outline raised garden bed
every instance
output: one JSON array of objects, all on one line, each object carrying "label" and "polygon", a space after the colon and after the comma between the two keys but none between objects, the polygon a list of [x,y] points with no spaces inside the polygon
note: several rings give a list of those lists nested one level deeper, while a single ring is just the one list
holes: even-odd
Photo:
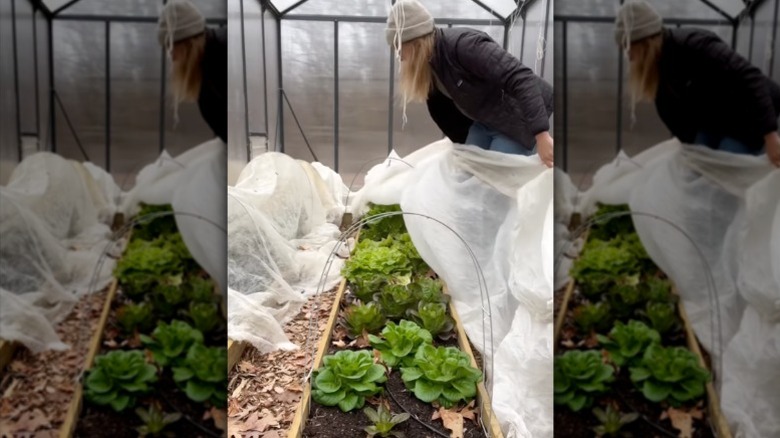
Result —
[{"label": "raised garden bed", "polygon": [[176,436],[219,437],[225,428],[224,406],[226,397],[226,322],[219,305],[220,298],[214,283],[192,258],[182,240],[168,206],[158,207],[146,206],[138,216],[154,218],[136,225],[126,250],[115,271],[117,292],[107,303],[99,326],[93,339],[91,353],[87,355],[87,369],[70,406],[68,417],[60,432],[60,437],[79,436],[133,437],[158,431]]},{"label": "raised garden bed", "polygon": [[[650,259],[636,234],[630,215],[623,215],[591,227],[585,235],[585,246],[570,272],[572,279],[565,290],[556,292],[555,356],[555,436],[569,438],[598,436],[669,437],[732,437],[722,414],[707,363],[672,283]],[[595,216],[628,211],[626,206],[602,206]]]},{"label": "raised garden bed", "polygon": [[[359,242],[343,271],[345,279],[338,292],[324,333],[319,342],[313,364],[314,373],[304,386],[304,392],[288,437],[325,437],[394,436],[398,432],[408,437],[440,436],[491,437],[503,438],[497,419],[493,415],[484,385],[482,371],[478,369],[467,338],[441,282],[420,257],[406,232],[402,216],[396,215],[373,222],[362,229]],[[396,210],[397,207],[375,206],[368,216]]]}]

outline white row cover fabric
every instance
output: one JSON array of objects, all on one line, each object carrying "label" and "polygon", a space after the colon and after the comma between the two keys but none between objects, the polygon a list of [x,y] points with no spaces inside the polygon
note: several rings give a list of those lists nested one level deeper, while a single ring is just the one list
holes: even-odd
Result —
[{"label": "white row cover fabric", "polygon": [[[553,194],[553,171],[544,167],[537,156],[528,157],[503,154],[470,146],[455,145],[445,139],[418,150],[399,161],[389,160],[372,168],[365,177],[365,186],[354,197],[350,209],[357,214],[364,213],[368,202],[380,204],[400,204],[403,211],[427,216],[404,215],[404,220],[414,243],[423,258],[444,280],[468,336],[485,360],[487,370],[494,368],[487,385],[492,395],[493,409],[507,437],[551,437],[553,424],[552,380]],[[476,265],[465,245],[470,248],[483,273],[487,285],[486,296],[481,296]]]},{"label": "white row cover fabric", "polygon": [[651,257],[675,283],[696,334],[713,359],[724,412],[737,437],[772,437],[780,428],[780,285],[780,171],[772,167],[765,156],[738,155],[693,145],[682,145],[676,140],[669,140],[630,158],[621,152],[614,162],[604,166],[595,174],[593,186],[583,194],[581,203],[574,208],[586,215],[594,212],[596,202],[611,204],[627,203],[633,212],[651,214],[655,217],[634,216],[637,232]]},{"label": "white row cover fabric", "polygon": [[[283,331],[283,324],[297,314],[309,295],[316,293],[326,263],[341,234],[338,227],[344,211],[342,198],[346,190],[339,176],[319,163],[309,164],[280,153],[270,152],[256,157],[243,169],[234,187],[228,187],[228,274],[229,280],[228,329],[231,340],[249,342],[262,352],[278,349],[294,349],[295,345],[290,343]],[[338,284],[343,261],[349,254],[349,241],[341,246],[326,275],[323,291],[327,291]]]}]

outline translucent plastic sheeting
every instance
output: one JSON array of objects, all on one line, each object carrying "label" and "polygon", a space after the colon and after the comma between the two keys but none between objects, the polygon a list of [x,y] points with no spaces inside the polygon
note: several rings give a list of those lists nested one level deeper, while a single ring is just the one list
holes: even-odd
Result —
[{"label": "translucent plastic sheeting", "polygon": [[634,212],[650,213],[662,220],[641,216],[634,218],[637,231],[650,256],[675,283],[697,336],[712,358],[725,415],[737,436],[752,437],[772,436],[780,427],[780,369],[776,366],[780,358],[780,235],[780,171],[772,167],[765,156],[736,155],[670,140],[629,159],[624,153],[596,173],[593,187],[584,194],[577,209],[586,215],[593,212],[596,202],[611,204],[628,203]]},{"label": "translucent plastic sheeting", "polygon": [[[163,6],[163,0],[79,0],[61,13],[66,14],[76,14],[115,15],[141,17],[157,17]],[[206,18],[226,18],[226,11],[224,2],[219,0],[190,0],[200,11]],[[59,0],[44,0],[47,4],[51,3],[55,3]]]},{"label": "translucent plastic sheeting", "polygon": [[[357,214],[364,213],[368,202],[383,204],[401,203],[402,211],[426,216],[405,215],[404,219],[413,241],[423,258],[444,280],[469,338],[485,360],[494,411],[508,437],[533,437],[552,436],[553,414],[552,392],[552,303],[553,171],[545,168],[537,156],[527,157],[502,154],[469,146],[454,145],[448,140],[441,140],[404,157],[403,162],[389,160],[372,168],[366,177],[366,185],[354,198],[350,208]],[[472,251],[484,275],[487,289],[480,288],[476,266],[464,242]]]},{"label": "translucent plastic sheeting", "polygon": [[120,193],[111,176],[95,166],[67,160],[50,153],[40,153],[31,156],[20,163],[13,172],[7,186],[0,186],[0,232],[4,236],[0,242],[0,338],[20,342],[34,352],[50,349],[65,349],[53,327],[71,311],[72,307],[82,295],[102,290],[109,282],[115,262],[110,258],[105,259],[101,269],[97,268],[99,260],[109,246],[111,235],[110,230]]},{"label": "translucent plastic sheeting", "polygon": [[262,352],[296,348],[285,336],[282,327],[287,320],[297,314],[308,295],[330,289],[338,284],[343,258],[349,255],[349,246],[343,244],[321,285],[320,282],[326,263],[340,236],[339,227],[343,211],[343,197],[346,189],[337,174],[318,163],[311,165],[280,153],[270,152],[253,159],[242,171],[234,187],[228,187],[228,264],[229,287],[228,330],[232,340],[250,342]]},{"label": "translucent plastic sheeting", "polygon": [[224,191],[227,184],[226,145],[220,139],[214,139],[199,145],[173,158],[165,150],[156,161],[143,168],[138,174],[135,187],[123,196],[120,210],[128,217],[132,217],[139,211],[141,203],[156,205],[171,204],[174,211],[177,226],[187,247],[195,260],[218,284],[222,292],[226,290],[227,280],[225,255],[223,250],[226,246],[225,199]]}]

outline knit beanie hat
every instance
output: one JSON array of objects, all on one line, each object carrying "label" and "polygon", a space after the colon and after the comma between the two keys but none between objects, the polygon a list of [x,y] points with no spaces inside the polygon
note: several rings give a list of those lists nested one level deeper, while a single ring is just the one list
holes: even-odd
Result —
[{"label": "knit beanie hat", "polygon": [[205,31],[205,20],[203,16],[193,4],[186,0],[169,0],[161,12],[158,24],[158,40],[162,46],[168,47],[179,41],[198,35]]},{"label": "knit beanie hat", "polygon": [[623,4],[618,11],[616,20],[615,37],[617,44],[623,47],[635,42],[661,33],[663,29],[662,18],[645,0],[630,0]]},{"label": "knit beanie hat", "polygon": [[393,46],[400,32],[400,43],[405,43],[411,40],[433,33],[435,29],[433,17],[418,0],[399,0],[393,6],[388,17],[386,32],[386,39],[389,45]]}]

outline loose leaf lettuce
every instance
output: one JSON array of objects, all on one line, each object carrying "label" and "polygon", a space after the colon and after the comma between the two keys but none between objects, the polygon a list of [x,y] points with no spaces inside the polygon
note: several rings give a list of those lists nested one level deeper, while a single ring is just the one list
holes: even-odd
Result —
[{"label": "loose leaf lettuce", "polygon": [[636,367],[630,368],[631,379],[647,399],[656,403],[667,401],[673,406],[677,406],[700,399],[704,395],[706,383],[711,379],[708,371],[701,367],[697,358],[690,350],[682,347],[669,347],[665,348],[657,344],[652,344],[644,353],[642,359]]},{"label": "loose leaf lettuce", "polygon": [[603,363],[600,352],[595,350],[584,351],[572,350],[554,359],[554,402],[558,405],[564,405],[575,412],[591,405],[595,396],[605,393],[608,389],[607,384],[614,380],[614,369],[610,366]]},{"label": "loose leaf lettuce", "polygon": [[152,351],[155,362],[164,367],[171,364],[178,365],[188,352],[190,347],[195,344],[204,342],[203,334],[198,330],[183,321],[175,320],[168,324],[164,322],[160,322],[152,334],[152,336],[140,335],[141,340],[148,349]]},{"label": "loose leaf lettuce", "polygon": [[395,368],[400,362],[405,366],[411,366],[414,354],[421,344],[432,344],[432,334],[411,321],[401,320],[398,325],[392,322],[388,323],[381,333],[382,337],[369,335],[369,340],[372,346],[380,352],[382,360],[388,367]]},{"label": "loose leaf lettuce", "polygon": [[227,394],[227,353],[225,347],[207,347],[200,343],[195,343],[190,346],[186,356],[179,366],[173,368],[173,377],[189,398],[196,402],[210,401],[213,406],[222,407],[226,404]]},{"label": "loose leaf lettuce", "polygon": [[386,381],[385,369],[380,365],[374,364],[372,354],[367,350],[355,351],[345,350],[332,355],[324,356],[323,361],[323,366],[314,372],[312,383],[312,398],[318,403],[325,406],[337,406],[344,412],[362,408],[365,402],[365,398],[379,394],[382,389],[378,385]]},{"label": "loose leaf lettuce", "polygon": [[427,403],[437,402],[445,408],[450,408],[460,401],[468,402],[476,396],[478,383],[482,378],[482,373],[471,365],[470,359],[465,353],[454,347],[434,347],[429,344],[422,344],[417,351],[411,366],[401,368],[402,378],[407,388],[414,393],[417,398]]},{"label": "loose leaf lettuce", "polygon": [[448,315],[447,306],[446,304],[439,302],[430,303],[420,302],[416,311],[413,310],[409,312],[410,316],[421,326],[428,331],[434,336],[445,337],[452,332],[454,325],[454,320]]},{"label": "loose leaf lettuce", "polygon": [[89,372],[85,380],[85,396],[89,402],[99,405],[110,405],[116,412],[120,412],[135,404],[136,397],[150,392],[153,387],[149,385],[157,381],[156,368],[152,365],[145,362],[143,351],[138,350],[126,351],[117,350],[95,357],[95,365]]},{"label": "loose leaf lettuce", "polygon": [[608,336],[597,335],[598,340],[605,348],[610,353],[610,357],[615,364],[622,367],[627,364],[632,365],[641,358],[641,354],[651,345],[661,343],[661,338],[658,332],[650,328],[640,321],[632,320],[628,324],[624,324],[618,321],[610,332]]},{"label": "loose leaf lettuce", "polygon": [[360,336],[364,331],[368,333],[377,333],[385,324],[386,319],[379,308],[375,303],[371,303],[359,305],[353,305],[345,310],[344,319],[345,324],[351,336],[356,337]]}]

